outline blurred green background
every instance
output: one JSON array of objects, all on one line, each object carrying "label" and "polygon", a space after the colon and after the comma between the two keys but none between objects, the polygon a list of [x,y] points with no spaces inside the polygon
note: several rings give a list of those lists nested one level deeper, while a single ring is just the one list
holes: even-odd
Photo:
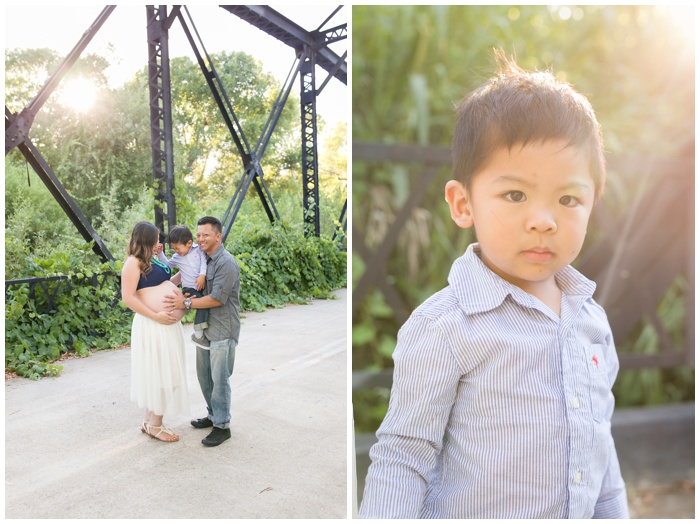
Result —
[{"label": "blurred green background", "polygon": [[[673,159],[694,143],[694,19],[693,7],[618,6],[355,6],[352,18],[352,143],[414,144],[450,147],[455,103],[490,77],[493,70],[492,48],[502,48],[525,69],[551,70],[559,79],[570,83],[590,100],[602,125],[606,154]],[[450,266],[473,239],[471,230],[460,230],[452,223],[444,197],[444,184],[451,176],[445,166],[406,222],[385,268],[369,267],[353,247],[353,289],[365,271],[385,271],[390,283],[410,311],[445,284]],[[378,247],[424,166],[392,162],[372,162],[352,159],[352,198],[353,246],[360,240],[370,251]],[[353,370],[375,372],[392,368],[391,357],[400,323],[382,293],[376,288],[353,306]],[[637,406],[694,400],[694,366],[666,369],[652,368],[621,371],[614,389],[618,406]],[[658,317],[672,339],[683,344],[687,314],[688,281],[680,275],[659,302]],[[372,433],[384,417],[389,394],[388,387],[380,386],[353,390],[355,431]],[[610,171],[603,205],[608,217],[619,217],[630,207],[642,184],[637,173]],[[660,336],[651,324],[641,317],[639,325],[626,340],[617,340],[618,352],[653,354],[661,350]],[[603,232],[589,229],[589,243]]]}]

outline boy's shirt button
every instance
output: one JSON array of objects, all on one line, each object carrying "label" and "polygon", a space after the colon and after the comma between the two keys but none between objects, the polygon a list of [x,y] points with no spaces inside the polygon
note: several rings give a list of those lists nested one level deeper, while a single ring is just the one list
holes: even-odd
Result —
[{"label": "boy's shirt button", "polygon": [[573,397],[572,401],[572,405],[574,409],[578,409],[580,407],[580,403],[578,397]]},{"label": "boy's shirt button", "polygon": [[579,484],[581,481],[582,477],[582,473],[579,471],[577,471],[574,476],[574,484]]}]

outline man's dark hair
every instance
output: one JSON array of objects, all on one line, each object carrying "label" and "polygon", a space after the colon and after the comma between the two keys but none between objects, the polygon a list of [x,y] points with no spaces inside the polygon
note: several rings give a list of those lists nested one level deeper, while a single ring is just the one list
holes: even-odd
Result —
[{"label": "man's dark hair", "polygon": [[216,218],[212,216],[206,216],[199,219],[197,226],[208,224],[215,228],[217,233],[222,233],[222,225],[220,221]]},{"label": "man's dark hair", "polygon": [[186,226],[180,225],[175,225],[170,231],[168,235],[168,240],[170,244],[179,244],[186,245],[189,241],[193,241],[193,236],[190,230]]},{"label": "man's dark hair", "polygon": [[605,165],[600,127],[589,101],[569,85],[556,79],[550,72],[527,72],[519,68],[503,51],[495,50],[494,54],[499,69],[496,76],[461,101],[458,106],[452,148],[453,178],[462,182],[469,189],[472,178],[486,163],[496,150],[557,139],[565,141],[566,145],[581,148],[587,156],[591,175],[595,183],[596,200],[601,196],[605,182]]}]

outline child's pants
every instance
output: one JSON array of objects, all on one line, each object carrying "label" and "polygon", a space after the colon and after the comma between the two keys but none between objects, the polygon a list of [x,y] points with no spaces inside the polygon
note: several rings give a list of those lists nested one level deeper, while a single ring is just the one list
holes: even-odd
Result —
[{"label": "child's pants", "polygon": [[[194,330],[205,330],[208,326],[208,319],[209,309],[196,309],[195,312],[194,327],[193,325]],[[182,287],[183,294],[189,293],[191,298],[199,298],[204,296],[202,292],[190,287]]]}]

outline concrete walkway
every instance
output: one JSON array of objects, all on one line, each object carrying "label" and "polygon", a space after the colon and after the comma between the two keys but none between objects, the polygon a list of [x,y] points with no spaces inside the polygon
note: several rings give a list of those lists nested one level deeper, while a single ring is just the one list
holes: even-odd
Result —
[{"label": "concrete walkway", "polygon": [[[232,438],[216,448],[205,448],[200,442],[210,431],[191,428],[188,418],[165,420],[182,437],[178,443],[161,443],[139,432],[142,410],[129,400],[130,376],[130,348],[97,352],[88,358],[65,360],[62,375],[36,382],[20,378],[5,381],[5,518],[345,518],[347,514],[347,289],[335,291],[338,300],[326,300],[244,315],[232,384]],[[192,418],[204,416],[207,411],[196,380],[194,343],[188,342],[188,373]],[[184,327],[188,340],[192,330],[190,325]]]}]

